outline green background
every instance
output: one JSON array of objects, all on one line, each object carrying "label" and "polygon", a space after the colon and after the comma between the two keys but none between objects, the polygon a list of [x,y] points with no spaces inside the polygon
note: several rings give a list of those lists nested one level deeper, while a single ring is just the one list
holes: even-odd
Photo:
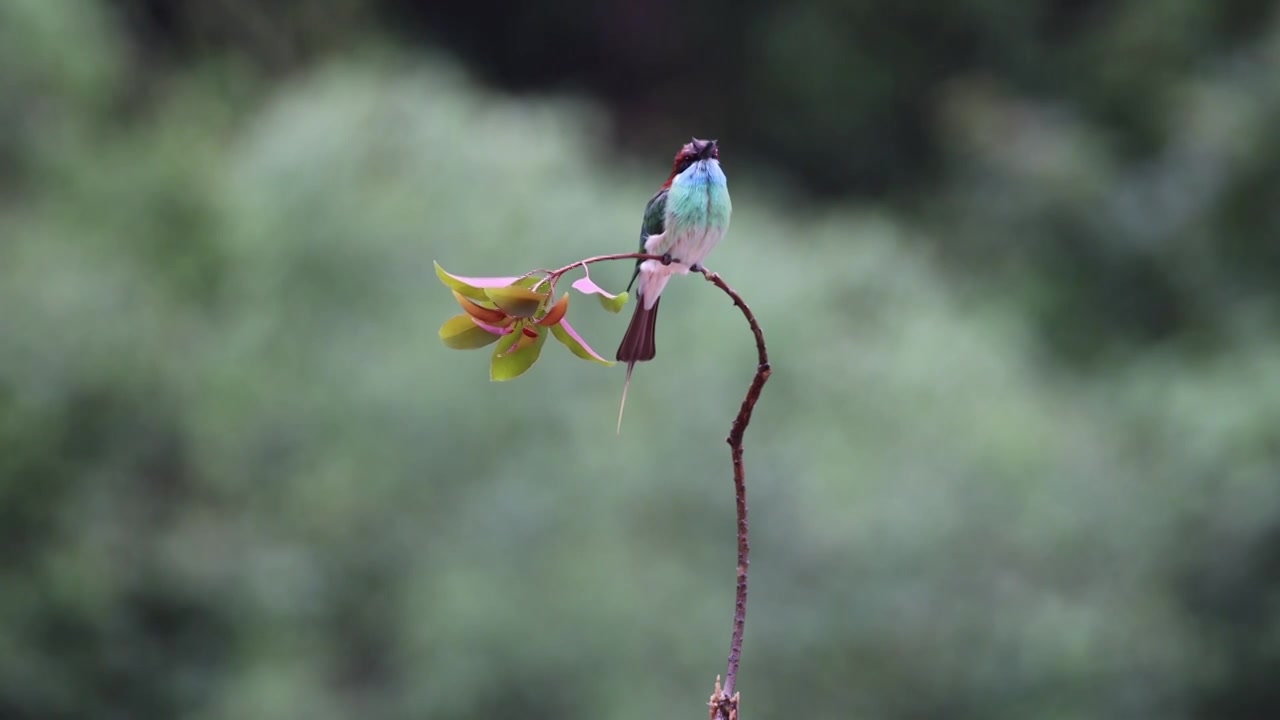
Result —
[{"label": "green background", "polygon": [[[642,207],[687,135],[719,136],[736,206],[732,230],[708,262],[745,296],[765,328],[775,370],[746,439],[753,542],[752,587],[741,676],[744,718],[1262,718],[1280,711],[1280,302],[1280,22],[1270,3],[1170,1],[889,4],[876,2],[761,4],[525,4],[497,9],[393,2],[194,3],[3,0],[0,15],[0,713],[5,718],[699,718],[728,648],[734,576],[732,484],[724,435],[755,367],[754,344],[735,307],[697,278],[670,285],[654,362],[637,367],[621,438],[612,432],[623,371],[580,361],[552,342],[527,376],[490,384],[485,351],[447,351],[435,332],[458,309],[431,264],[465,275],[507,275],[634,247]],[[610,356],[627,320],[575,295],[568,316],[598,351]],[[606,288],[621,290],[631,266],[620,262],[591,273]]]}]

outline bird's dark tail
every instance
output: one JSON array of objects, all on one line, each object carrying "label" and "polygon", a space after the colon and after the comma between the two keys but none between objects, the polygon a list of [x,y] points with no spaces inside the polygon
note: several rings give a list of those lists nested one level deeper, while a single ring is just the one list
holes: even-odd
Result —
[{"label": "bird's dark tail", "polygon": [[616,360],[627,363],[627,371],[618,419],[618,430],[620,434],[620,427],[631,376],[635,363],[652,360],[656,355],[655,337],[657,313],[661,299],[656,300],[652,308],[646,309],[642,298],[638,297],[635,311],[616,354]]},{"label": "bird's dark tail", "polygon": [[636,308],[625,334],[616,353],[616,360],[632,364],[652,360],[656,353],[655,340],[656,318],[661,299],[656,300],[652,308],[646,309],[642,298],[637,297]]}]

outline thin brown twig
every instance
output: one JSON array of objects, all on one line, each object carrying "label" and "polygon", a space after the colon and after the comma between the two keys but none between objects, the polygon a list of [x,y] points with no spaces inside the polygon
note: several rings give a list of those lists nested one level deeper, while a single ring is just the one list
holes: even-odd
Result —
[{"label": "thin brown twig", "polygon": [[665,257],[640,252],[635,253],[624,253],[595,256],[583,259],[554,270],[542,269],[537,269],[526,272],[516,280],[520,280],[538,274],[545,276],[534,285],[535,290],[544,283],[548,283],[549,292],[554,292],[555,286],[562,275],[578,267],[582,267],[585,273],[588,265],[607,261],[629,259],[662,261]]},{"label": "thin brown twig", "polygon": [[730,447],[733,467],[737,520],[737,578],[733,626],[728,663],[723,689],[717,677],[716,691],[713,695],[711,720],[737,720],[739,695],[735,690],[745,626],[750,544],[748,528],[748,512],[743,455],[743,438],[761,392],[772,371],[763,332],[751,309],[738,293],[717,274],[704,268],[702,272],[705,278],[730,297],[746,318],[755,339],[758,358],[756,371],[726,439]]},{"label": "thin brown twig", "polygon": [[[750,545],[749,541],[748,512],[743,455],[743,437],[763,388],[772,373],[763,332],[754,314],[743,298],[715,272],[702,268],[701,275],[728,296],[740,310],[748,323],[755,340],[758,359],[756,371],[726,439],[731,451],[736,510],[737,566],[735,600],[730,648],[723,687],[718,676],[710,704],[710,720],[737,720],[739,699],[736,684],[745,627]],[[559,277],[575,268],[606,261],[632,259],[662,261],[663,257],[642,253],[622,253],[589,257],[546,273],[545,279],[553,284]]]},{"label": "thin brown twig", "polygon": [[599,262],[630,259],[643,260],[652,260],[663,261],[663,256],[637,252],[635,253],[623,253],[595,256],[576,261],[560,268],[547,272],[547,278],[555,279],[577,267],[582,267]]}]

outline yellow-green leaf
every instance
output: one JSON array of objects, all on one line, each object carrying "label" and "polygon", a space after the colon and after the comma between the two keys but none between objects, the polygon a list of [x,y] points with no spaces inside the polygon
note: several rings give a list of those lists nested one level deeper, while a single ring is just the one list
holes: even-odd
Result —
[{"label": "yellow-green leaf", "polygon": [[547,335],[545,331],[539,332],[529,345],[512,350],[524,333],[517,331],[502,337],[495,349],[491,360],[490,377],[491,381],[506,381],[516,378],[532,367],[539,357]]},{"label": "yellow-green leaf", "polygon": [[439,331],[439,336],[446,346],[455,349],[475,349],[486,346],[496,341],[503,336],[492,333],[476,325],[468,314],[461,314],[451,318],[444,323]]},{"label": "yellow-green leaf", "polygon": [[484,292],[488,299],[509,315],[521,318],[529,318],[534,316],[548,296],[546,293],[540,293],[514,285],[509,285],[504,287],[492,288],[485,288]]},{"label": "yellow-green leaf", "polygon": [[566,319],[551,327],[551,331],[557,340],[567,347],[575,355],[583,359],[590,360],[608,366],[615,364],[596,353],[572,327]]},{"label": "yellow-green leaf", "polygon": [[448,287],[464,296],[474,300],[488,302],[488,298],[485,293],[485,288],[505,287],[517,281],[517,277],[473,277],[457,276],[447,272],[436,262],[434,264],[436,272],[441,281]]},{"label": "yellow-green leaf", "polygon": [[[467,298],[454,289],[453,294],[462,309],[469,315],[477,320],[490,325],[505,325],[515,320],[500,310],[480,305]],[[486,305],[493,304],[486,301]]]},{"label": "yellow-green leaf", "polygon": [[607,296],[602,294],[597,296],[601,305],[608,311],[615,314],[621,311],[626,304],[629,298],[629,293],[625,291],[615,296]]},{"label": "yellow-green leaf", "polygon": [[544,278],[541,274],[534,274],[514,280],[513,284],[519,287],[534,289],[535,287],[545,283],[542,282]]}]

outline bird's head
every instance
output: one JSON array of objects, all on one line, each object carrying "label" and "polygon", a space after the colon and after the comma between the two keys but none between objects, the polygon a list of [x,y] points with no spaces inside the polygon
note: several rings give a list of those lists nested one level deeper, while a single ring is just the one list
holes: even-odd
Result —
[{"label": "bird's head", "polygon": [[716,139],[706,140],[694,138],[690,142],[682,146],[674,158],[672,172],[668,180],[667,185],[676,177],[698,162],[711,160],[718,161],[719,157],[718,144]]}]

